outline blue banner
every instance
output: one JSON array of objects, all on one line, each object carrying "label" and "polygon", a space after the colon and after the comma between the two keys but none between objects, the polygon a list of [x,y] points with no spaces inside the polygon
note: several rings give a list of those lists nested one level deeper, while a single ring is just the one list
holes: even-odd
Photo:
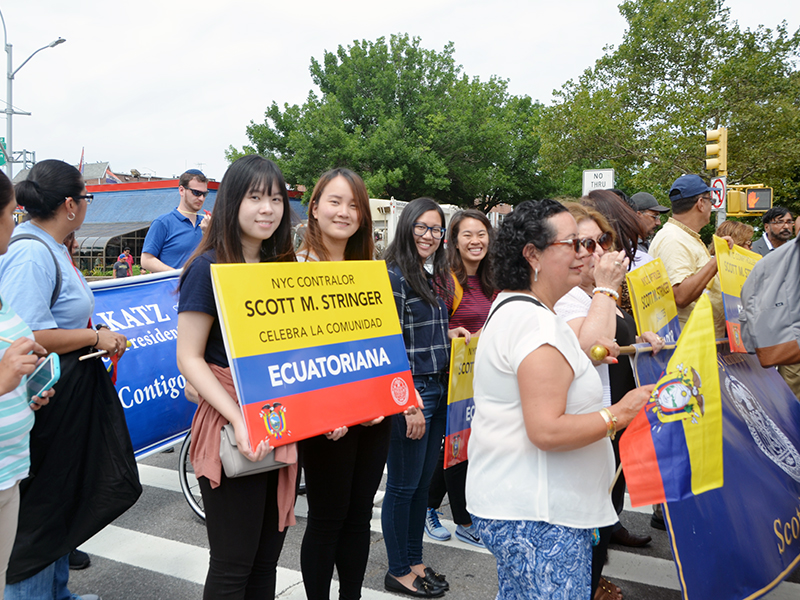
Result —
[{"label": "blue banner", "polygon": [[[723,411],[723,444],[724,486],[679,502],[670,502],[665,507],[664,513],[684,599],[711,598],[718,600],[749,600],[761,597],[773,589],[800,564],[800,404],[775,369],[763,369],[754,356],[731,352],[719,346],[718,361]],[[642,354],[633,360],[638,384],[656,383],[669,355],[661,351],[656,357]]]},{"label": "blue banner", "polygon": [[[131,345],[118,363],[116,389],[125,414],[135,453],[139,457],[152,453],[182,438],[190,427],[196,406],[185,399],[184,391],[186,381],[177,369],[176,358],[178,285],[179,271],[173,271],[166,274],[151,275],[94,282],[90,285],[95,297],[94,324],[104,324],[127,337]],[[111,369],[111,363],[106,358],[105,363]]]}]

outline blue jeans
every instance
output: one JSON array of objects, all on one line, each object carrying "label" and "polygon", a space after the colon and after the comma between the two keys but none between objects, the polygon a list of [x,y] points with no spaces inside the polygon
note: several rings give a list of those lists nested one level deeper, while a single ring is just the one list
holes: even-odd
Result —
[{"label": "blue jeans", "polygon": [[67,587],[69,576],[69,555],[66,555],[29,578],[14,584],[7,584],[5,588],[5,600],[80,600],[79,596],[70,593]]},{"label": "blue jeans", "polygon": [[406,420],[403,414],[393,415],[390,446],[387,462],[387,482],[382,511],[382,526],[389,564],[389,573],[397,578],[411,573],[411,565],[422,564],[422,542],[428,493],[432,476],[439,453],[446,423],[447,385],[445,375],[432,375],[414,376],[414,385],[423,401],[426,426],[425,435],[420,440],[412,440],[406,437]]}]

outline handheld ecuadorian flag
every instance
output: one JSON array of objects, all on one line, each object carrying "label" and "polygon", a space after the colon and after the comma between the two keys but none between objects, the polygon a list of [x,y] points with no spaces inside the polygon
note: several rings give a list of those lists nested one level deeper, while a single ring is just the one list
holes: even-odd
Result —
[{"label": "handheld ecuadorian flag", "polygon": [[677,347],[649,400],[625,431],[620,440],[620,454],[632,505],[637,506],[681,500],[723,486],[722,435],[722,413],[712,305],[705,293],[698,301],[677,343]]}]

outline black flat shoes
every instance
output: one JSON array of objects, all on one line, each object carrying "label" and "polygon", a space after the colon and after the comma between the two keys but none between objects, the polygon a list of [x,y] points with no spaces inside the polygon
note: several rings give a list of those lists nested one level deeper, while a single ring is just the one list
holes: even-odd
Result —
[{"label": "black flat shoes", "polygon": [[424,571],[425,575],[423,579],[431,588],[440,588],[445,591],[449,591],[450,587],[443,574],[436,573],[432,568],[426,567]]},{"label": "black flat shoes", "polygon": [[414,591],[408,588],[390,574],[388,572],[385,577],[384,584],[387,591],[398,593],[414,597],[423,598],[437,598],[443,596],[445,592],[444,587],[434,587],[426,581],[428,575],[426,572],[426,580],[417,576],[413,581]]}]

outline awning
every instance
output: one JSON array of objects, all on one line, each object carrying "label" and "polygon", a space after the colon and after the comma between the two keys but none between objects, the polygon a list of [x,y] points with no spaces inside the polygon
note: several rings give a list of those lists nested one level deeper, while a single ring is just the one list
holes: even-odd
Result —
[{"label": "awning", "polygon": [[125,235],[139,230],[146,229],[151,225],[150,221],[140,221],[136,222],[108,223],[84,223],[80,229],[76,232],[76,240],[78,243],[80,253],[89,252],[97,252],[104,253],[107,243],[113,238]]}]

